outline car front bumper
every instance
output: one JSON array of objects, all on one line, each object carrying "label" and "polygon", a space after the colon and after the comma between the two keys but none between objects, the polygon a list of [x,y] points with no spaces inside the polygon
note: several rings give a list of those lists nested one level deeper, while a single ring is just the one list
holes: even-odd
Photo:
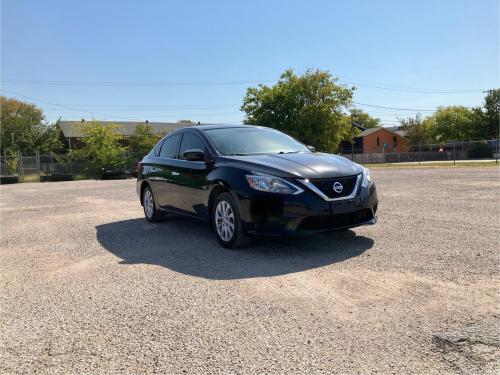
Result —
[{"label": "car front bumper", "polygon": [[378,200],[375,184],[372,183],[368,188],[360,187],[355,196],[351,199],[331,201],[325,200],[309,189],[297,195],[285,195],[254,192],[235,193],[235,197],[238,204],[241,218],[246,233],[250,234],[278,236],[283,235],[302,235],[325,231],[338,230],[376,223],[377,219],[376,215]]}]

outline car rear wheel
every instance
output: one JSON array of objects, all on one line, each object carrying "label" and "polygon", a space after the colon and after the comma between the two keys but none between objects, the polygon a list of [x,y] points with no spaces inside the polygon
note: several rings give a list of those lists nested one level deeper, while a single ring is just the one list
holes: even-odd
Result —
[{"label": "car rear wheel", "polygon": [[150,187],[146,186],[143,190],[143,195],[142,199],[145,217],[150,222],[156,222],[160,221],[164,219],[164,214],[157,209],[152,191]]},{"label": "car rear wheel", "polygon": [[249,244],[252,240],[243,232],[242,224],[238,210],[229,193],[221,193],[215,200],[212,212],[212,221],[215,234],[219,242],[223,247],[230,248],[235,248]]}]

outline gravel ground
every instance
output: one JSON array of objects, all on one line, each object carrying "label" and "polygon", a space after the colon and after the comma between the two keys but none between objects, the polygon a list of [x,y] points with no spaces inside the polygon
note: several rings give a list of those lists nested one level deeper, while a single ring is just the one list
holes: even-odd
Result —
[{"label": "gravel ground", "polygon": [[0,373],[39,373],[58,374],[89,373],[243,373],[395,373],[451,374],[461,371],[432,339],[436,334],[498,317],[498,269],[500,168],[405,169],[379,169],[374,172],[380,198],[378,225],[359,228],[346,233],[331,233],[296,239],[259,239],[250,247],[238,250],[222,250],[204,223],[178,217],[156,225],[145,222],[135,191],[135,181],[87,181],[1,185],[0,316]]}]

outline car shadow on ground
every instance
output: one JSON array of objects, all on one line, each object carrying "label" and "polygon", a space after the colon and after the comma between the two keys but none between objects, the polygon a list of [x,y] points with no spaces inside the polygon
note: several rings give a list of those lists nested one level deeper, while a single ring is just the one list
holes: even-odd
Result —
[{"label": "car shadow on ground", "polygon": [[217,280],[224,280],[283,275],[320,267],[343,261],[361,254],[372,247],[374,243],[372,239],[357,235],[352,231],[332,232],[303,237],[267,238],[256,238],[252,245],[239,249],[225,249],[220,246],[206,223],[181,217],[173,217],[164,222],[152,224],[141,218],[108,223],[97,226],[97,240],[107,250],[122,259],[121,264],[135,264],[142,263],[162,266],[183,274]]}]

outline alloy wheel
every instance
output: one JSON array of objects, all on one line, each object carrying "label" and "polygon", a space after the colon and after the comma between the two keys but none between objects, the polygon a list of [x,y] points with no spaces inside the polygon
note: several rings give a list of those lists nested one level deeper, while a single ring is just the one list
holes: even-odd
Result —
[{"label": "alloy wheel", "polygon": [[152,194],[150,190],[148,189],[147,188],[144,194],[144,198],[143,201],[145,213],[148,218],[152,218],[153,214],[153,208],[154,202]]},{"label": "alloy wheel", "polygon": [[234,213],[229,203],[225,200],[222,200],[217,203],[215,214],[215,219],[216,229],[219,236],[223,241],[227,242],[231,240],[234,235],[235,225]]}]

